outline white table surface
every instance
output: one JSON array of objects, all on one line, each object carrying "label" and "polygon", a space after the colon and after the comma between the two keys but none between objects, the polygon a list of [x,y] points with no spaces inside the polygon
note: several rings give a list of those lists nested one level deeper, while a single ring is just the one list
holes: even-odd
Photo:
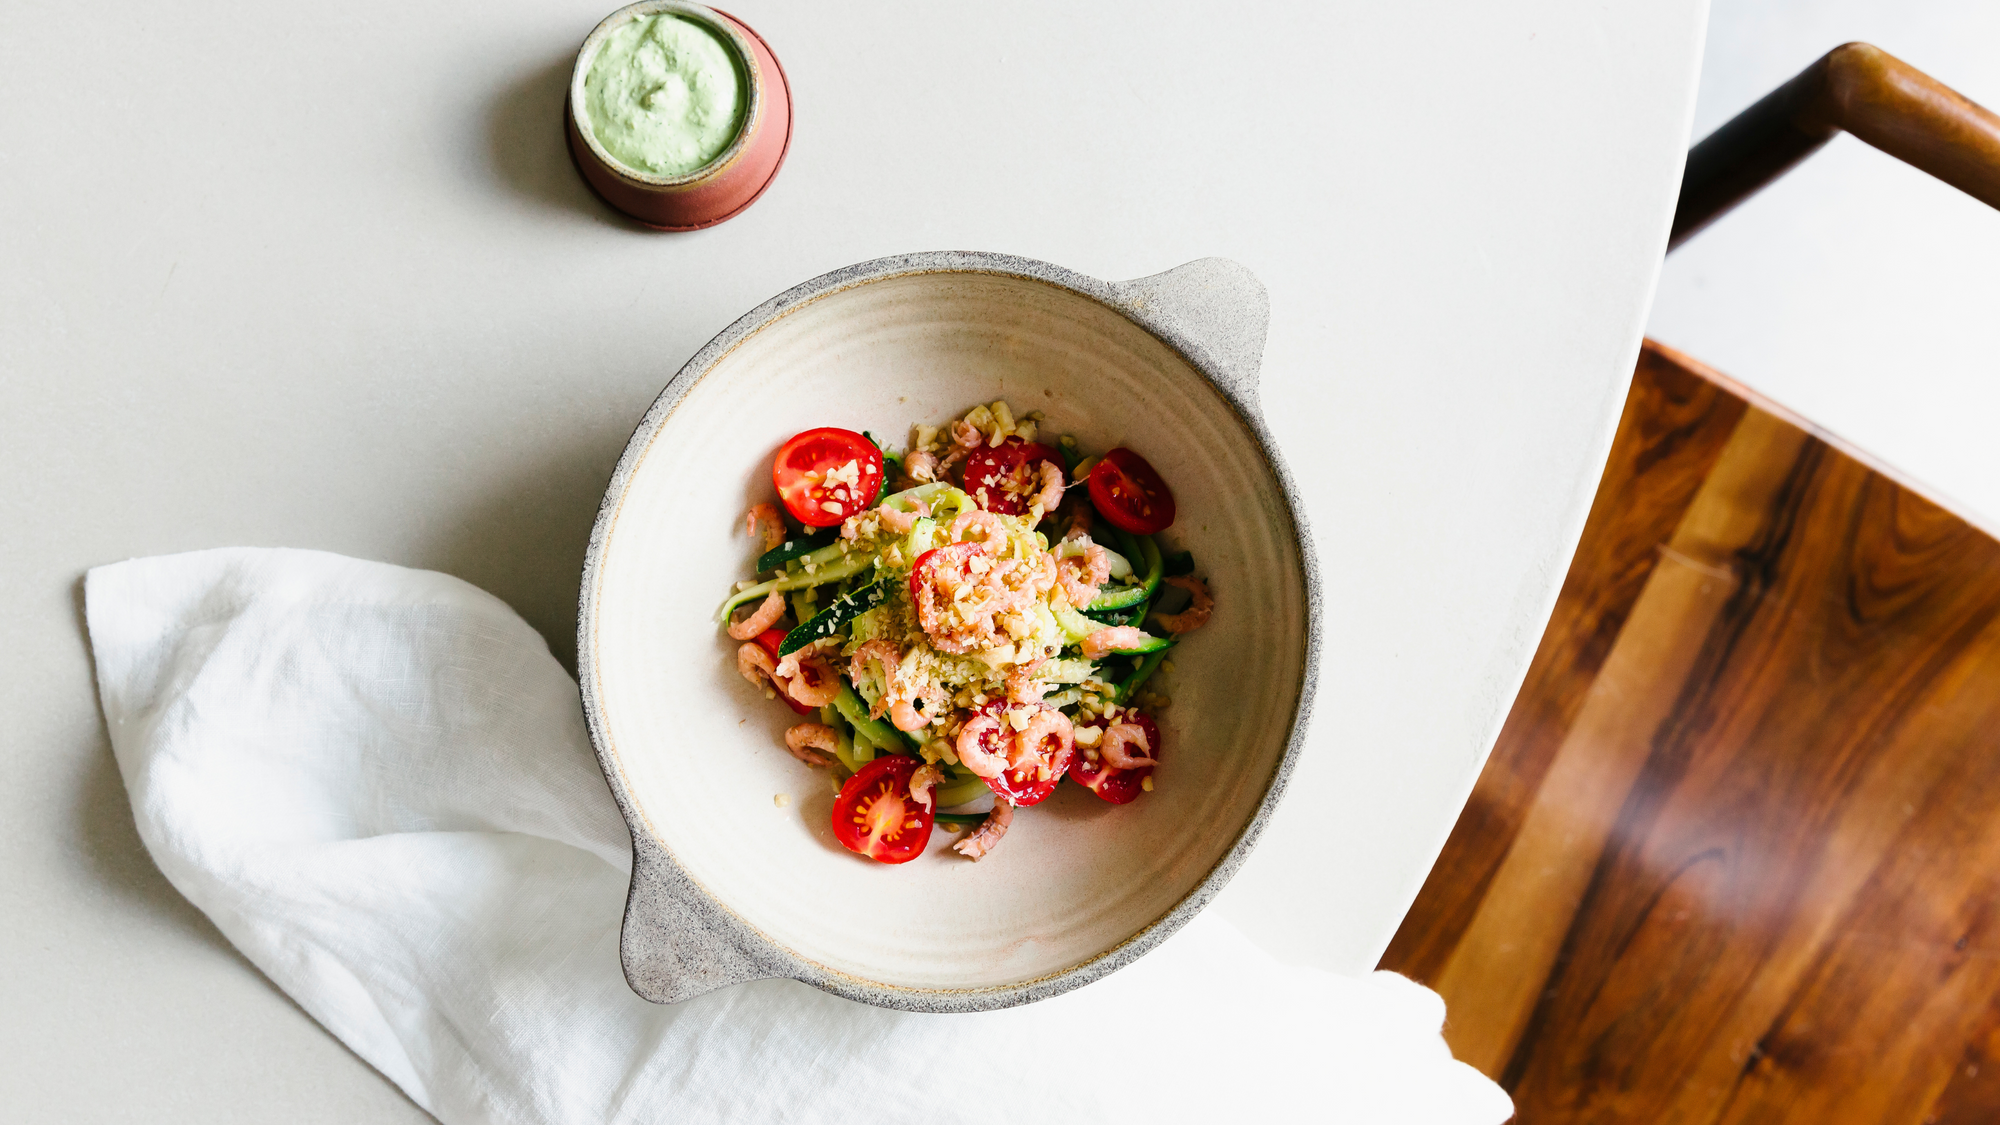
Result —
[{"label": "white table surface", "polygon": [[773,42],[793,79],[800,119],[788,165],[766,198],[728,225],[694,235],[656,236],[617,220],[584,191],[561,150],[557,120],[570,53],[609,1],[412,5],[366,0],[330,7],[165,3],[124,10],[15,1],[0,36],[0,575],[0,716],[0,1087],[9,1120],[359,1122],[423,1117],[263,980],[159,876],[139,845],[98,713],[79,614],[81,572],[119,558],[232,544],[309,546],[454,572],[508,599],[567,657],[579,562],[596,500],[633,422],[683,359],[739,313],[794,282],[856,260],[917,248],[983,248],[1040,257],[1109,279],[1142,275],[1208,254],[1240,259],[1268,284],[1274,306],[1262,401],[1302,480],[1330,586],[1329,641],[1310,752],[1264,845],[1216,907],[1286,960],[1365,970],[1387,942],[1467,795],[1535,646],[1591,497],[1648,311],[1688,133],[1705,10],[1702,1],[1302,3],[1232,18],[1214,4],[837,5],[771,0],[738,11]]}]

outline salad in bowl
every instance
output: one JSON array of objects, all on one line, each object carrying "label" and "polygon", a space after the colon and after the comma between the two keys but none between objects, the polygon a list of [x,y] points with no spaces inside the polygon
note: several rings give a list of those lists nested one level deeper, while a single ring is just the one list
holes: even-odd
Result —
[{"label": "salad in bowl", "polygon": [[963,833],[951,849],[976,861],[999,845],[1017,811],[1041,803],[1066,779],[1119,806],[1153,791],[1166,747],[1153,714],[1171,701],[1157,691],[1174,645],[1209,619],[1214,603],[1190,556],[1162,544],[1177,515],[1172,488],[1138,451],[1121,447],[1090,455],[1067,435],[1045,444],[1040,413],[1018,417],[1000,401],[978,406],[942,426],[917,425],[900,455],[865,434],[830,426],[803,431],[782,444],[771,465],[777,501],[757,503],[746,515],[747,532],[764,540],[751,577],[738,583],[718,611],[740,674],[799,714],[783,741],[800,763],[830,771],[838,794],[831,813],[834,836],[849,850],[882,863],[905,863],[924,852],[938,824]]}]

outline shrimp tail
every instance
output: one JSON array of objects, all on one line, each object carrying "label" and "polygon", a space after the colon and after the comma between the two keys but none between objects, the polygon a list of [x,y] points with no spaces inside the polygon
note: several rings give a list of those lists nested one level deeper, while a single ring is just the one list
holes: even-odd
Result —
[{"label": "shrimp tail", "polygon": [[731,638],[742,641],[750,640],[776,625],[785,612],[786,602],[782,594],[772,590],[758,608],[744,618],[729,625],[726,630]]},{"label": "shrimp tail", "polygon": [[963,724],[954,746],[960,762],[975,775],[989,780],[1000,776],[1008,767],[1007,759],[987,748],[985,741],[987,737],[1004,735],[999,720],[989,715],[981,715]]},{"label": "shrimp tail", "polygon": [[838,744],[838,736],[832,727],[818,723],[802,723],[789,728],[784,736],[787,749],[794,757],[808,765],[818,767],[831,765],[836,759],[834,752]]},{"label": "shrimp tail", "polygon": [[[1118,769],[1136,769],[1157,766],[1157,760],[1150,756],[1151,749],[1144,727],[1130,723],[1118,723],[1111,726],[1103,733],[1098,750],[1099,756],[1107,766]],[[1127,748],[1134,745],[1145,754],[1135,754]]]},{"label": "shrimp tail", "polygon": [[775,549],[785,541],[786,529],[776,506],[768,502],[762,502],[750,508],[746,514],[746,533],[752,536],[757,535],[761,524],[764,540],[764,551],[768,552]]},{"label": "shrimp tail", "polygon": [[1039,481],[1040,489],[1030,505],[1029,518],[1031,523],[1037,523],[1061,503],[1065,489],[1064,472],[1057,464],[1042,460],[1039,464]]},{"label": "shrimp tail", "polygon": [[965,838],[952,845],[954,850],[976,861],[989,854],[1006,833],[1013,817],[1013,806],[1004,796],[996,796],[993,806],[986,819],[979,828]]},{"label": "shrimp tail", "polygon": [[1087,660],[1097,660],[1114,651],[1135,648],[1151,638],[1140,629],[1130,626],[1118,626],[1097,630],[1084,639],[1081,646],[1083,654]]},{"label": "shrimp tail", "polygon": [[1192,597],[1189,607],[1177,614],[1154,614],[1153,617],[1165,631],[1177,635],[1195,630],[1207,623],[1214,609],[1214,601],[1203,580],[1189,575],[1166,578],[1165,583],[1188,591]]},{"label": "shrimp tail", "polygon": [[934,810],[934,799],[931,790],[944,781],[944,774],[935,764],[927,763],[918,768],[911,776],[909,787],[913,800],[925,808]]}]

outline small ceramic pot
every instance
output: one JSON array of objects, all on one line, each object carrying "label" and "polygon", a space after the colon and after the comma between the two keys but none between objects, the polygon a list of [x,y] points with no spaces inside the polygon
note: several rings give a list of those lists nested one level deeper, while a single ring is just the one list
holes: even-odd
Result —
[{"label": "small ceramic pot", "polygon": [[[688,231],[715,225],[735,216],[756,200],[774,179],[788,151],[792,122],[790,90],[784,71],[764,39],[730,14],[681,0],[643,0],[612,13],[592,31],[578,51],[564,111],[568,148],[582,177],[606,203],[647,226],[666,231]],[[706,166],[676,177],[646,173],[622,165],[598,143],[585,110],[585,79],[600,47],[613,31],[636,17],[668,12],[703,24],[728,43],[741,65],[746,95],[744,122],[733,143]]]},{"label": "small ceramic pot", "polygon": [[[1210,258],[1137,281],[1111,284],[1032,260],[987,253],[933,252],[882,259],[829,273],[781,294],[737,321],[689,360],[646,413],[621,458],[594,527],[582,576],[578,672],[589,733],[633,840],[634,866],[620,948],[628,982],[644,998],[671,1003],[743,980],[787,976],[869,1004],[919,1011],[979,1011],[1032,1001],[1078,987],[1133,961],[1191,918],[1240,866],[1279,799],[1301,746],[1317,661],[1320,614],[1315,564],[1295,493],[1257,410],[1256,381],[1269,309],[1262,286],[1241,265]],[[744,680],[714,611],[762,548],[744,535],[744,511],[771,498],[770,456],[792,433],[822,425],[871,430],[899,445],[912,422],[937,423],[996,398],[1045,415],[1044,434],[1072,434],[1087,453],[1126,444],[1157,465],[1175,490],[1180,518],[1167,536],[1193,554],[1217,601],[1210,623],[1183,639],[1160,683],[1173,702],[1158,714],[1164,748],[1154,790],[1120,807],[1066,781],[1047,800],[1017,813],[1003,842],[977,864],[951,852],[941,829],[922,857],[891,867],[848,853],[832,836],[830,780],[787,754],[781,734],[797,717]]]}]

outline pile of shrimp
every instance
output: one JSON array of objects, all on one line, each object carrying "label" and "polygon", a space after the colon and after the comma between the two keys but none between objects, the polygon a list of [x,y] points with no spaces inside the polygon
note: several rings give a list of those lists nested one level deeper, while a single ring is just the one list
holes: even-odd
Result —
[{"label": "pile of shrimp", "polygon": [[918,618],[932,645],[945,653],[964,654],[1022,640],[1034,630],[1029,615],[1057,583],[1059,566],[1052,553],[1022,546],[1022,536],[1010,536],[1004,518],[983,510],[960,513],[949,529],[950,542],[974,545],[961,565],[937,564],[920,571],[913,582],[912,594]]}]

